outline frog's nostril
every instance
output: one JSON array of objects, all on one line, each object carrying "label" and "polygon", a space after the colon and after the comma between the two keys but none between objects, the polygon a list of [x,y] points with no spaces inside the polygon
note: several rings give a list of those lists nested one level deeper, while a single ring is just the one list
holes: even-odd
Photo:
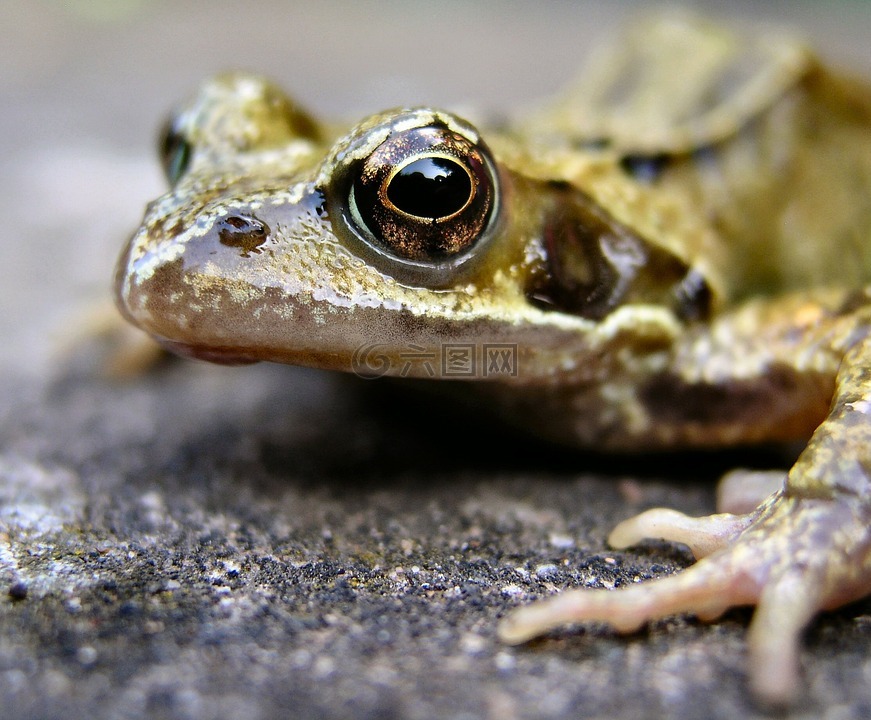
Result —
[{"label": "frog's nostril", "polygon": [[216,225],[220,243],[225,246],[239,248],[241,257],[249,257],[251,253],[257,254],[261,252],[260,246],[264,244],[269,237],[270,229],[266,223],[252,215],[234,214],[221,219]]}]

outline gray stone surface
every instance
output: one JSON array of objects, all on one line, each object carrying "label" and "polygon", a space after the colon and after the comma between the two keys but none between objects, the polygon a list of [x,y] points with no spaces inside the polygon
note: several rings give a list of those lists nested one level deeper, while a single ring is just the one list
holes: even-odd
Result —
[{"label": "gray stone surface", "polygon": [[[746,611],[734,611],[713,627],[676,617],[625,639],[594,625],[514,649],[494,640],[495,620],[510,607],[573,585],[611,587],[676,571],[691,561],[685,550],[654,542],[627,554],[608,551],[603,538],[616,520],[661,503],[696,513],[711,511],[714,480],[735,458],[687,456],[631,461],[568,453],[515,436],[475,410],[451,406],[407,386],[270,366],[229,369],[176,361],[132,381],[112,381],[99,371],[103,351],[97,341],[73,341],[91,303],[105,297],[116,253],[149,198],[161,190],[149,143],[164,111],[203,75],[238,65],[271,73],[317,111],[356,114],[399,103],[480,104],[502,110],[555,89],[571,73],[596,30],[611,28],[630,5],[555,4],[537,12],[523,5],[293,4],[265,2],[245,11],[227,4],[104,3],[4,3],[0,40],[0,382],[0,717],[5,718],[575,718],[725,718],[762,716],[747,695],[744,671]],[[871,601],[822,617],[809,631],[804,652],[806,698],[791,717],[861,718],[871,716]],[[871,8],[862,3],[766,4],[765,15],[804,27],[835,58],[868,72]],[[746,21],[743,4],[726,13]],[[760,464],[773,458],[754,456],[738,460]]]}]

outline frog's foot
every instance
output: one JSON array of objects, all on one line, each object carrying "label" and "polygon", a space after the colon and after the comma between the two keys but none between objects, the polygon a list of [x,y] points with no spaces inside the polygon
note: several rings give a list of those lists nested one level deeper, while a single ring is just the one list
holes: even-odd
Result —
[{"label": "frog's foot", "polygon": [[829,609],[859,598],[871,591],[871,513],[867,505],[854,498],[833,500],[793,498],[779,492],[753,513],[744,516],[720,515],[696,519],[665,509],[651,510],[616,527],[608,541],[623,548],[644,537],[659,537],[686,543],[703,560],[678,575],[613,591],[573,590],[514,613],[500,625],[500,638],[509,643],[520,643],[564,624],[588,621],[605,621],[623,633],[633,632],[651,620],[683,612],[695,613],[700,619],[711,622],[732,606],[758,605],[749,633],[750,679],[760,697],[777,704],[790,701],[798,689],[798,651],[801,632],[818,610]]}]

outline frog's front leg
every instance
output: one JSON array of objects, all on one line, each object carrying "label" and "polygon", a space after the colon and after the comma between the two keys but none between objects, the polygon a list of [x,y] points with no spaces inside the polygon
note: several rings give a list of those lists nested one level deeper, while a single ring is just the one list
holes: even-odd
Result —
[{"label": "frog's front leg", "polygon": [[831,319],[818,321],[814,344],[829,351],[846,342],[830,411],[791,470],[784,486],[753,511],[743,515],[722,514],[696,519],[665,509],[652,510],[620,524],[609,537],[610,544],[621,549],[651,536],[686,543],[701,561],[682,574],[609,592],[577,589],[514,613],[500,627],[501,638],[514,644],[566,623],[603,620],[622,632],[633,632],[648,621],[681,612],[690,612],[705,620],[714,620],[730,607],[755,603],[757,607],[749,634],[750,678],[759,696],[773,702],[786,702],[795,696],[798,686],[798,648],[802,631],[818,611],[835,608],[871,593],[871,343],[860,320]]}]

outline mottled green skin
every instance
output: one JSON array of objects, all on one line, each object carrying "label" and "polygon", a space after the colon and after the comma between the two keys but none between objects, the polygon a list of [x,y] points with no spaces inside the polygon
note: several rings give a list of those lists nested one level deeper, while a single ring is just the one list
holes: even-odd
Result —
[{"label": "mottled green skin", "polygon": [[[825,70],[803,46],[786,39],[745,40],[695,22],[671,19],[643,28],[640,38],[617,44],[565,99],[497,133],[482,133],[449,113],[427,109],[375,115],[343,136],[311,120],[273,86],[257,78],[237,74],[211,80],[175,119],[175,130],[191,147],[171,191],[153,203],[118,264],[118,303],[126,317],[180,353],[225,362],[267,360],[359,371],[360,347],[378,348],[381,372],[422,377],[433,375],[429,361],[402,361],[409,349],[437,363],[445,344],[511,343],[517,347],[517,371],[476,386],[482,398],[534,432],[565,442],[624,451],[730,445],[811,438],[783,488],[748,515],[719,515],[694,522],[663,510],[625,522],[610,539],[622,547],[651,534],[686,542],[703,560],[682,575],[605,596],[581,591],[519,613],[502,628],[505,639],[516,642],[565,621],[602,618],[627,631],[652,618],[684,610],[712,619],[734,604],[759,604],[751,634],[752,680],[762,695],[780,702],[796,693],[796,648],[801,630],[817,610],[837,606],[871,592],[871,359],[869,282],[871,210],[871,90]],[[498,182],[496,218],[468,261],[402,263],[357,241],[343,224],[347,212],[346,176],[375,150],[395,124],[441,123],[474,144],[489,145]],[[226,222],[255,218],[236,233]]]}]

